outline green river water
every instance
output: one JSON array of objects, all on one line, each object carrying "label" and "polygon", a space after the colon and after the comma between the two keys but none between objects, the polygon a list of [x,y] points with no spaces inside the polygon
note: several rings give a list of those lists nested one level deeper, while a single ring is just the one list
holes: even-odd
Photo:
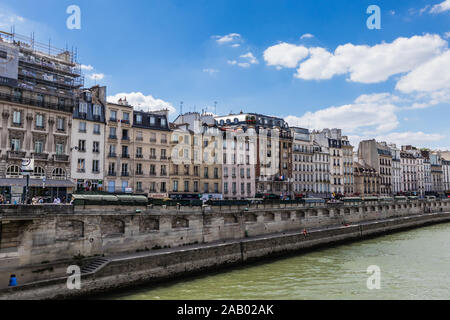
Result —
[{"label": "green river water", "polygon": [[[309,299],[450,299],[450,223],[446,223],[412,230],[348,244],[341,245],[282,259],[227,270],[202,276],[183,279],[161,285],[152,285],[103,296],[102,299],[161,300],[170,299],[265,299],[271,300],[284,299],[290,300]],[[366,269],[372,265],[378,265],[381,271],[381,289],[368,290],[366,283],[369,276]]]}]

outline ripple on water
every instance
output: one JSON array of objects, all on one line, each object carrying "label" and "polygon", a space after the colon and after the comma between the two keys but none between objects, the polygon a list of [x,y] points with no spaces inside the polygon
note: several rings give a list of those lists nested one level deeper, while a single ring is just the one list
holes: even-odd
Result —
[{"label": "ripple on water", "polygon": [[[370,299],[450,299],[450,224],[442,224],[371,239],[365,241],[347,244],[261,264],[252,265],[202,277],[192,278],[159,286],[138,289],[104,297],[120,299],[184,299],[188,300],[197,299]],[[366,286],[368,275],[366,271],[369,265],[378,265],[381,269],[381,290],[368,290]]]}]

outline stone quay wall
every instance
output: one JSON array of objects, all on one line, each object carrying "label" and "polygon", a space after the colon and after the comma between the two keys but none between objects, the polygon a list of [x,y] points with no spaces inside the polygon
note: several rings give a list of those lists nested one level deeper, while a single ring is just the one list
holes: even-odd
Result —
[{"label": "stone quay wall", "polygon": [[[427,202],[415,201],[351,205],[328,205],[310,206],[286,204],[231,207],[178,208],[120,207],[26,206],[28,207],[0,206],[0,218],[3,230],[6,225],[11,231],[2,234],[0,244],[5,243],[6,248],[0,250],[0,288],[4,287],[11,273],[17,274],[21,284],[31,284],[42,281],[65,279],[67,266],[73,263],[75,256],[81,256],[88,260],[98,256],[108,257],[111,261],[94,276],[93,281],[99,284],[91,286],[91,291],[101,290],[111,285],[111,278],[117,285],[174,276],[180,273],[250,260],[280,252],[295,250],[311,246],[386,232],[398,223],[402,227],[407,223],[424,223],[423,218],[434,221],[438,217],[449,218],[450,202],[446,201]],[[322,228],[326,231],[308,232],[307,243],[302,234],[303,229]],[[126,258],[141,251],[142,257]]]}]

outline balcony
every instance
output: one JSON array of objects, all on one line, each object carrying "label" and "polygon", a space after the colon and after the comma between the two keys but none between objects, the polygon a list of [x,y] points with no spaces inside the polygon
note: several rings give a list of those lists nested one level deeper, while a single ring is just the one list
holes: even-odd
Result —
[{"label": "balcony", "polygon": [[69,162],[69,155],[53,155],[53,160],[56,162]]},{"label": "balcony", "polygon": [[129,125],[130,123],[130,121],[128,120],[123,119],[120,121],[122,124]]},{"label": "balcony", "polygon": [[116,158],[117,156],[117,154],[115,153],[109,153],[108,156],[108,158]]},{"label": "balcony", "polygon": [[161,156],[160,160],[167,160],[167,157],[165,156]]},{"label": "balcony", "polygon": [[143,138],[141,137],[136,137],[135,140],[138,141],[143,141]]},{"label": "balcony", "polygon": [[135,174],[138,175],[143,175],[143,172],[141,171],[136,171]]},{"label": "balcony", "polygon": [[156,172],[150,172],[149,175],[152,176],[156,176]]},{"label": "balcony", "polygon": [[122,153],[121,158],[125,159],[129,159],[130,157],[130,155],[128,154],[123,154]]},{"label": "balcony", "polygon": [[128,177],[129,176],[129,172],[122,172],[121,175],[123,177]]},{"label": "balcony", "polygon": [[57,103],[53,103],[42,101],[35,99],[26,98],[22,97],[17,97],[13,95],[4,93],[0,93],[0,100],[5,101],[26,105],[36,106],[45,108],[50,109],[63,111],[72,113],[73,108],[75,107],[74,103],[70,104],[66,104],[65,106],[58,105]]},{"label": "balcony", "polygon": [[167,144],[168,141],[166,140],[161,140],[161,144]]},{"label": "balcony", "polygon": [[8,151],[8,158],[11,159],[21,159],[25,158],[26,154],[26,152],[24,151]]},{"label": "balcony", "polygon": [[157,158],[156,155],[150,155],[149,159],[154,160],[158,159]]},{"label": "balcony", "polygon": [[157,140],[155,139],[150,139],[151,144],[152,143],[156,143]]},{"label": "balcony", "polygon": [[116,176],[116,172],[110,171],[108,172],[108,176],[116,177],[114,176]]},{"label": "balcony", "polygon": [[136,158],[138,159],[142,159],[143,157],[143,155],[141,154],[136,154]]},{"label": "balcony", "polygon": [[167,176],[167,172],[162,172],[161,171],[160,176],[163,177]]},{"label": "balcony", "polygon": [[113,140],[117,140],[117,136],[115,135],[109,135],[109,137],[108,138]]},{"label": "balcony", "polygon": [[48,160],[48,154],[46,153],[33,153],[32,155],[33,159],[38,160]]},{"label": "balcony", "polygon": [[130,141],[130,137],[128,136],[122,136],[122,141],[129,142]]}]

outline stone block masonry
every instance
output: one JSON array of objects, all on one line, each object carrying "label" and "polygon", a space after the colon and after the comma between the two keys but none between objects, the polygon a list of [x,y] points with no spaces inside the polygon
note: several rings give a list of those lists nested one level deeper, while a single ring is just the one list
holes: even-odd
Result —
[{"label": "stone block masonry", "polygon": [[[241,263],[255,259],[345,240],[352,240],[410,226],[416,226],[450,218],[450,203],[446,201],[428,202],[418,202],[349,206],[342,205],[309,207],[294,205],[259,205],[248,207],[218,207],[169,209],[157,208],[137,208],[124,207],[104,208],[96,207],[82,208],[66,206],[56,212],[57,206],[40,207],[33,212],[34,206],[21,213],[22,207],[14,215],[8,207],[0,208],[2,227],[14,221],[20,224],[21,228],[14,236],[16,244],[1,251],[0,282],[3,288],[12,272],[17,274],[22,287],[0,291],[0,297],[39,298],[38,291],[42,298],[90,293],[135,283],[157,280],[225,265]],[[62,288],[67,266],[74,263],[74,256],[95,258],[102,255],[110,261],[94,274],[83,275],[83,284],[91,288],[75,293]],[[14,243],[7,238],[13,235],[10,231],[4,234],[0,243]],[[307,238],[301,233],[305,228],[309,230]],[[52,280],[59,289],[52,288]]]}]

